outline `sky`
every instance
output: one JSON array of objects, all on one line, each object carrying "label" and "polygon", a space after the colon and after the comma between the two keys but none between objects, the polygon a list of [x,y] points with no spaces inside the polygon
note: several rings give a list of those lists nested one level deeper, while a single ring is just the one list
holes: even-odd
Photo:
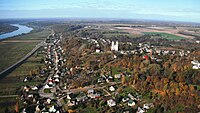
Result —
[{"label": "sky", "polygon": [[200,23],[200,0],[0,0],[0,19],[9,18],[104,18],[127,19],[143,19],[158,20],[181,21],[192,22],[196,22]]}]

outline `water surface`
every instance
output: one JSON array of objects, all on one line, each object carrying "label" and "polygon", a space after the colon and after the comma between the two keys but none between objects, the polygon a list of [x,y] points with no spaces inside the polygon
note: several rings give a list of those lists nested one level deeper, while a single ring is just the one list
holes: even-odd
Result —
[{"label": "water surface", "polygon": [[19,35],[23,33],[28,33],[34,29],[23,25],[16,24],[12,24],[10,25],[15,26],[19,28],[19,29],[11,32],[2,34],[0,35],[0,39],[3,39],[15,36]]}]

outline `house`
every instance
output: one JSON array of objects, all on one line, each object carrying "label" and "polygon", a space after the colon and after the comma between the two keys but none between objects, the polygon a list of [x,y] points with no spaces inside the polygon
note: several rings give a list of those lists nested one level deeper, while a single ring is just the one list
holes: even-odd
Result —
[{"label": "house", "polygon": [[89,98],[87,96],[84,96],[80,97],[76,97],[76,99],[78,102],[81,101],[85,101]]},{"label": "house", "polygon": [[110,100],[107,100],[107,103],[109,107],[111,107],[116,106],[116,102],[112,99],[108,99]]},{"label": "house", "polygon": [[136,113],[144,113],[146,111],[142,108],[138,107],[138,109]]},{"label": "house", "polygon": [[72,106],[76,105],[76,102],[74,101],[70,101],[70,99],[67,103],[68,106]]},{"label": "house", "polygon": [[48,98],[46,101],[48,105],[49,104],[51,103],[51,99]]},{"label": "house", "polygon": [[112,86],[110,86],[109,90],[113,92],[114,90],[115,92],[115,88]]},{"label": "house", "polygon": [[57,74],[53,77],[55,78],[59,78],[59,75]]},{"label": "house", "polygon": [[28,86],[24,86],[24,88],[23,88],[25,92],[29,92],[30,88]]},{"label": "house", "polygon": [[147,103],[149,104],[144,104],[143,107],[145,109],[151,109],[149,108],[154,107],[153,103]]},{"label": "house", "polygon": [[49,112],[51,113],[55,113],[57,111],[54,106],[53,104],[53,106],[49,108]]},{"label": "house", "polygon": [[130,100],[129,99],[128,97],[124,97],[123,99],[122,97],[122,102],[126,102]]},{"label": "house", "polygon": [[135,105],[136,103],[136,101],[131,99],[131,100],[128,101],[128,106],[132,106],[131,107]]},{"label": "house", "polygon": [[36,86],[34,87],[32,87],[33,92],[34,91],[38,90],[38,87]]},{"label": "house", "polygon": [[101,51],[98,47],[96,50],[96,53],[100,53]]},{"label": "house", "polygon": [[133,100],[137,100],[134,96],[129,93],[128,96],[129,98]]},{"label": "house", "polygon": [[48,84],[47,83],[44,87],[44,89],[49,89],[50,88]]},{"label": "house", "polygon": [[149,60],[148,59],[150,58],[146,55],[142,57],[144,58],[143,59]]},{"label": "house", "polygon": [[118,78],[121,78],[121,74],[116,74],[115,73],[114,78],[120,79]]},{"label": "house", "polygon": [[191,68],[196,69],[200,69],[200,64],[197,60],[194,60],[190,62],[193,64],[193,67]]},{"label": "house", "polygon": [[59,79],[57,78],[56,77],[55,82],[59,82]]},{"label": "house", "polygon": [[93,99],[98,98],[100,98],[100,94],[96,94],[98,93],[89,95],[87,96]]},{"label": "house", "polygon": [[94,89],[91,89],[87,91],[88,96],[89,95],[94,94]]}]

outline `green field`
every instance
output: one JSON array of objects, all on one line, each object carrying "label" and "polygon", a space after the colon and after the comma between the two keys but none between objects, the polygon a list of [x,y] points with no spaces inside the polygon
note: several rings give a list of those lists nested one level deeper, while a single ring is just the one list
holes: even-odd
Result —
[{"label": "green field", "polygon": [[[38,84],[41,82],[39,81],[25,82],[27,83],[22,82],[22,81],[26,76],[30,76],[29,72],[35,70],[39,69],[39,67],[43,68],[45,67],[44,63],[40,63],[41,59],[43,55],[44,54],[38,54],[36,53],[32,56],[20,66],[17,68],[12,72],[4,78],[0,80],[0,89],[4,89],[5,90],[0,90],[0,95],[4,95],[11,94],[11,95],[15,94],[17,88],[19,88],[20,86],[29,85],[33,85]],[[42,79],[44,78],[40,78]],[[42,81],[44,80],[40,80]]]},{"label": "green field", "polygon": [[32,43],[15,43],[9,42],[11,43],[4,43],[0,44],[0,70],[1,72],[4,68],[5,69],[11,65],[15,63],[22,58],[34,48],[37,43],[36,42]]},{"label": "green field", "polygon": [[115,31],[110,32],[108,31],[103,31],[103,35],[108,38],[115,37],[123,36],[127,36],[133,38],[137,37],[138,36],[128,33],[129,32]]},{"label": "green field", "polygon": [[45,67],[44,63],[40,63],[41,59],[43,58],[43,54],[38,54],[36,51],[36,53],[21,65],[8,75],[9,77],[14,76],[24,76],[29,75],[30,71],[33,70],[39,69],[39,67],[43,68]]},{"label": "green field", "polygon": [[16,103],[16,102],[19,100],[15,98],[17,97],[12,97],[10,98],[0,98],[0,113],[3,113],[14,112],[15,107]]},{"label": "green field", "polygon": [[[186,39],[184,37],[178,36],[171,34],[165,33],[151,32],[144,32],[144,34],[153,35],[155,39],[156,38],[163,38],[171,40],[177,40]],[[155,35],[159,35],[160,36],[155,36]]]}]

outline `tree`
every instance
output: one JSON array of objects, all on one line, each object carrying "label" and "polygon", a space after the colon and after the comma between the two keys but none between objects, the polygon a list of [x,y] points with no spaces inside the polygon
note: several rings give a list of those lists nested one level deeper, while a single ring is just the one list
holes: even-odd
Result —
[{"label": "tree", "polygon": [[159,64],[150,64],[149,67],[149,71],[151,75],[160,75],[161,71],[161,68]]}]

